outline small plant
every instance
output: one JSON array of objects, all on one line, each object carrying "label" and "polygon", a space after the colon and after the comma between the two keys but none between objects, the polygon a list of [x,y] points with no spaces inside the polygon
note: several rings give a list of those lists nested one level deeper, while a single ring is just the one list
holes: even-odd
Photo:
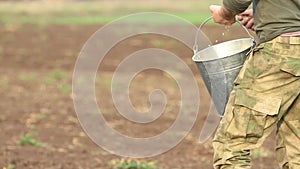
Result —
[{"label": "small plant", "polygon": [[71,90],[71,86],[68,84],[63,84],[60,86],[60,90],[64,93],[69,93]]},{"label": "small plant", "polygon": [[36,134],[37,136],[37,132],[32,132],[25,134],[20,140],[18,143],[19,145],[24,146],[26,144],[28,144],[34,146],[45,146],[46,144],[39,141],[33,138]]},{"label": "small plant", "polygon": [[67,113],[68,112],[64,109],[61,109],[57,112],[62,115],[63,115]]},{"label": "small plant", "polygon": [[254,149],[253,152],[253,158],[260,158],[268,156],[268,153],[263,151],[259,149]]},{"label": "small plant", "polygon": [[165,42],[161,40],[152,40],[151,43],[154,47],[159,48],[163,48],[165,46]]},{"label": "small plant", "polygon": [[112,167],[113,165],[113,169],[159,169],[159,167],[155,166],[156,161],[147,162],[141,161],[130,159],[120,159],[122,160],[117,159],[116,160],[112,160],[109,162]]},{"label": "small plant", "polygon": [[55,79],[50,76],[47,76],[42,79],[43,83],[47,84],[51,84],[55,83]]},{"label": "small plant", "polygon": [[56,70],[51,73],[51,74],[54,79],[59,80],[63,79],[63,78],[67,77],[67,72],[60,70]]},{"label": "small plant", "polygon": [[38,118],[41,119],[45,119],[47,116],[47,114],[45,113],[40,113],[39,115],[38,113]]},{"label": "small plant", "polygon": [[95,80],[96,86],[97,87],[101,87],[99,86],[104,87],[111,87],[112,85],[112,80],[113,80],[111,76],[109,75],[104,74],[100,73],[102,74],[97,75]]},{"label": "small plant", "polygon": [[0,87],[7,87],[9,83],[9,82],[8,78],[4,77],[5,78],[0,78]]},{"label": "small plant", "polygon": [[47,42],[49,40],[49,36],[48,38],[47,34],[42,34],[40,37],[40,41],[45,42]]},{"label": "small plant", "polygon": [[11,164],[7,165],[9,166],[2,168],[5,169],[15,169],[15,165]]},{"label": "small plant", "polygon": [[67,72],[60,70],[56,70],[52,72],[51,73],[44,77],[42,81],[47,84],[51,84],[56,83],[56,82],[65,78],[68,76]]},{"label": "small plant", "polygon": [[23,73],[19,74],[18,78],[23,81],[30,81],[35,80],[37,75],[34,73]]},{"label": "small plant", "polygon": [[11,34],[5,34],[2,36],[2,40],[5,42],[12,42],[14,38],[13,37]]},{"label": "small plant", "polygon": [[70,49],[68,49],[64,51],[64,55],[68,57],[75,57],[76,56],[77,58],[78,55],[79,54],[74,51]]}]

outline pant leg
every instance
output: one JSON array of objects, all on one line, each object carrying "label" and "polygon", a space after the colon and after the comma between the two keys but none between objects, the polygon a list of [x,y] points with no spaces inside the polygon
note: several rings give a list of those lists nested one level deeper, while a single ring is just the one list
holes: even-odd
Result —
[{"label": "pant leg", "polygon": [[282,133],[278,130],[276,134],[276,147],[275,152],[276,150],[276,156],[279,163],[280,168],[283,169],[289,169],[287,156],[286,152],[286,148],[283,138]]},{"label": "pant leg", "polygon": [[[250,169],[251,167],[250,150],[259,147],[263,142],[267,136],[269,136],[276,127],[277,116],[273,116],[267,115],[243,106],[237,105],[233,105],[230,110],[227,109],[227,111],[218,128],[213,142],[214,152],[214,167],[217,169]],[[236,98],[235,92],[232,93],[232,99]],[[228,105],[232,105],[229,103]]]},{"label": "pant leg", "polygon": [[282,168],[296,169],[300,168],[300,99],[298,95],[298,98],[292,106],[288,112],[283,118],[282,123],[279,124],[278,133],[279,138],[277,141],[278,145],[277,143],[276,151],[279,163]]},{"label": "pant leg", "polygon": [[277,123],[287,111],[299,94],[300,90],[300,80],[298,75],[300,63],[300,58],[287,58],[290,56],[297,56],[298,51],[291,48],[289,43],[283,43],[271,42],[262,44],[255,49],[253,54],[247,59],[236,81],[236,84],[230,96],[225,112],[224,116],[220,123],[213,141],[214,152],[214,167],[218,169],[233,168],[235,169],[240,168],[246,169],[251,167],[249,153],[251,149],[261,146],[266,137],[277,127]]}]

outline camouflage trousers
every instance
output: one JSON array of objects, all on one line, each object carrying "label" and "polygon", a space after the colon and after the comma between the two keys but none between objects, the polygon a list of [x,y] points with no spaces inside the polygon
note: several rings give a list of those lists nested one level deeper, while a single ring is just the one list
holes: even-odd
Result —
[{"label": "camouflage trousers", "polygon": [[281,168],[300,169],[300,68],[300,37],[278,37],[270,41],[259,45],[252,50],[246,61],[235,82],[235,86],[229,98],[224,115],[217,130],[213,141],[214,155],[214,167],[217,169],[246,169],[251,168],[250,153],[252,149],[258,148],[271,133],[276,129],[276,153]]}]

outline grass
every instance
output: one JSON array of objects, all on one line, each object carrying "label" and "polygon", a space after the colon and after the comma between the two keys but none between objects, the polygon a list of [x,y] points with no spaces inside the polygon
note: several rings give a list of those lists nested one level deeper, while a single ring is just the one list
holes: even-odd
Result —
[{"label": "grass", "polygon": [[5,169],[15,169],[15,165],[11,164],[7,165],[9,166],[2,168]]},{"label": "grass", "polygon": [[156,39],[154,40],[153,40],[150,42],[154,47],[159,48],[163,48],[165,45],[165,41],[157,39]]},{"label": "grass", "polygon": [[48,84],[53,84],[57,81],[55,79],[50,76],[46,76],[42,79],[43,83]]},{"label": "grass", "polygon": [[4,87],[3,88],[8,86],[9,85],[9,81],[8,77],[0,77],[0,87]]},{"label": "grass", "polygon": [[41,119],[45,119],[47,116],[47,114],[45,113],[40,113],[39,115],[38,113],[38,118]]},{"label": "grass", "polygon": [[[14,24],[18,23],[25,24],[40,24],[44,25],[51,24],[104,24],[126,15],[141,12],[161,12],[171,14],[185,19],[193,23],[200,23],[206,18],[211,15],[208,8],[209,4],[221,4],[221,0],[203,0],[199,1],[189,0],[186,1],[180,0],[175,1],[171,0],[164,0],[160,1],[156,0],[144,1],[131,0],[125,1],[117,0],[115,1],[104,0],[100,1],[69,2],[61,3],[24,2],[15,3],[9,2],[0,2],[0,23],[9,24]],[[156,23],[163,22],[160,18],[151,18],[146,21]],[[146,20],[140,20],[136,22],[143,22]]]},{"label": "grass", "polygon": [[63,50],[65,51],[63,52],[65,56],[70,57],[77,57],[79,55],[78,51],[70,49],[65,49],[67,50]]},{"label": "grass", "polygon": [[112,160],[109,162],[113,169],[159,169],[159,167],[154,164],[156,163],[155,161],[147,162],[141,161],[130,159],[124,159],[118,160],[120,159],[114,159],[116,160]]},{"label": "grass", "polygon": [[22,72],[24,73],[20,73],[18,77],[20,80],[25,81],[33,81],[37,78],[37,74],[33,72]]},{"label": "grass", "polygon": [[[25,15],[21,16],[17,15],[5,16],[0,16],[0,23],[8,24],[12,23],[31,24],[39,24],[43,25],[54,24],[76,24],[74,25],[81,24],[104,24],[113,21],[122,17],[125,16],[132,14],[133,13],[127,13],[123,14],[111,14],[113,15],[107,14],[96,15],[76,16],[39,16],[37,17],[29,15]],[[161,12],[164,13],[174,15],[178,17],[186,20],[192,23],[200,23],[210,16],[210,13],[192,12],[184,13],[186,12]],[[138,23],[142,22],[151,23],[165,23],[165,19],[157,18],[147,18],[146,20],[141,18],[140,20],[136,20],[132,21]],[[170,22],[172,21],[167,21]]]},{"label": "grass", "polygon": [[260,149],[254,149],[252,153],[254,154],[252,154],[253,158],[258,158],[267,157],[268,155],[268,153]]},{"label": "grass", "polygon": [[[3,39],[1,40],[8,43],[13,41],[14,40],[12,35],[10,34],[3,34],[1,38]],[[3,51],[3,49],[1,46],[1,51]],[[1,17],[0,16],[0,18],[1,18]]]},{"label": "grass", "polygon": [[30,132],[26,134],[20,139],[21,140],[17,143],[21,146],[23,146],[27,144],[29,145],[36,146],[45,146],[46,144],[35,139],[33,137],[37,135],[37,132]]},{"label": "grass", "polygon": [[61,115],[63,115],[67,114],[67,111],[64,109],[59,109],[58,113]]},{"label": "grass", "polygon": [[[64,79],[68,77],[68,72],[61,70],[54,70],[44,77],[43,76],[42,82],[46,84],[52,84],[56,83],[56,82]],[[63,88],[65,88],[64,86]]]},{"label": "grass", "polygon": [[71,85],[67,84],[61,84],[60,87],[61,92],[64,93],[70,93],[71,91]]},{"label": "grass", "polygon": [[68,73],[62,70],[56,70],[52,72],[51,75],[53,78],[57,80],[61,80],[67,77]]}]

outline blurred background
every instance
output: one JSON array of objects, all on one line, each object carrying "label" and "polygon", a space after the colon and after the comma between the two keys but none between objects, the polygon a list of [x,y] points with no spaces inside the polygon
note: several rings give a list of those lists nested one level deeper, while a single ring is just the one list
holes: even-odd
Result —
[{"label": "blurred background", "polygon": [[[192,22],[199,23],[210,15],[208,8],[209,4],[220,4],[221,0],[214,0],[210,1],[206,0],[190,0],[186,1],[178,0],[164,0],[160,1],[156,0],[143,1],[131,0],[95,0],[91,1],[81,0],[2,0],[1,9],[1,18],[2,22],[8,22],[9,19],[13,19],[23,23],[41,23],[45,24],[50,23],[61,23],[80,24],[103,23],[107,22],[129,13],[153,11],[160,12],[167,12],[184,18]],[[19,17],[17,19],[13,17]]]},{"label": "blurred background", "polygon": [[[211,4],[221,4],[221,0],[100,0],[96,1],[80,0],[1,0],[0,5],[0,129],[0,169],[7,169],[159,169],[187,169],[212,168],[212,153],[211,138],[205,143],[199,144],[199,133],[206,118],[210,103],[210,98],[195,64],[191,59],[193,52],[189,47],[174,39],[159,35],[146,35],[136,36],[125,40],[116,45],[106,56],[100,66],[96,79],[96,88],[97,98],[103,114],[110,125],[121,133],[134,137],[147,137],[156,135],[164,131],[175,121],[180,105],[180,91],[175,81],[166,73],[156,70],[146,70],[140,73],[134,78],[130,87],[130,99],[137,110],[144,111],[149,109],[148,95],[154,89],[161,89],[167,94],[168,103],[162,117],[150,124],[135,124],[122,117],[114,107],[110,91],[113,72],[121,61],[130,54],[136,51],[147,48],[158,48],[170,51],[180,57],[191,69],[196,79],[200,90],[201,100],[198,117],[192,130],[180,144],[168,152],[151,158],[139,159],[125,158],[114,155],[104,150],[98,146],[89,138],[81,127],[76,115],[72,100],[72,76],[76,60],[81,49],[90,36],[104,25],[125,15],[140,12],[163,12],[183,18],[198,26],[211,15],[207,7]],[[254,151],[252,155],[255,163],[255,168],[266,169],[275,168],[276,164],[273,151],[274,140],[270,139],[263,147]],[[224,26],[209,23],[205,29],[212,42],[216,42],[225,30]],[[247,35],[241,28],[226,36],[233,38]],[[174,25],[165,23],[164,28],[173,29]],[[155,22],[160,18],[153,18]]]}]

